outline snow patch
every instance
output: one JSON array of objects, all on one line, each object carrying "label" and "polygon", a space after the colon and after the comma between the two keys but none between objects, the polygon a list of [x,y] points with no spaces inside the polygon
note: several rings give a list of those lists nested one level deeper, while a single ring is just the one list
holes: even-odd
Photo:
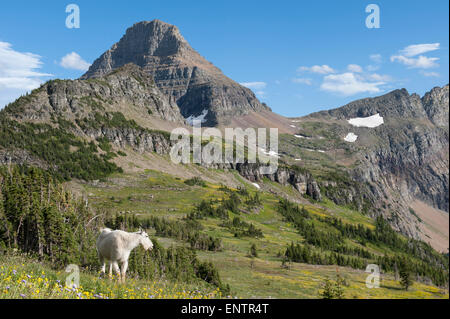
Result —
[{"label": "snow patch", "polygon": [[272,151],[267,152],[265,149],[261,148],[259,149],[266,155],[276,157],[280,157],[280,156],[277,152],[270,150]]},{"label": "snow patch", "polygon": [[343,139],[347,142],[353,143],[356,142],[356,141],[358,137],[358,136],[353,133],[348,133],[348,135]]},{"label": "snow patch", "polygon": [[326,151],[322,150],[307,149],[304,149],[311,152],[315,152],[326,153]]},{"label": "snow patch", "polygon": [[205,118],[207,115],[209,111],[206,109],[205,108],[202,112],[202,114],[196,117],[193,115],[192,115],[187,118],[186,117],[186,121],[189,125],[194,126],[194,122],[196,121],[200,121],[200,123],[205,123],[207,120]]},{"label": "snow patch", "polygon": [[257,189],[261,189],[261,187],[256,183],[252,183],[252,185],[254,185]]},{"label": "snow patch", "polygon": [[375,115],[363,118],[353,118],[347,121],[351,124],[356,127],[363,127],[374,128],[384,124],[384,120],[383,117],[381,117],[379,113],[375,114]]},{"label": "snow patch", "polygon": [[297,127],[294,125],[290,125],[290,127],[295,128]]},{"label": "snow patch", "polygon": [[310,137],[308,137],[301,135],[294,135],[295,137],[303,139],[310,139]]}]

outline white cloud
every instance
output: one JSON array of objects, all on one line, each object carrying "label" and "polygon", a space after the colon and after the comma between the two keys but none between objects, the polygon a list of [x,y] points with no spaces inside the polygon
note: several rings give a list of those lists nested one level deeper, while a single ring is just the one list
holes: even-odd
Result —
[{"label": "white cloud", "polygon": [[91,64],[82,59],[80,55],[75,52],[73,52],[68,54],[61,59],[60,66],[67,69],[72,69],[82,71],[87,71],[89,68]]},{"label": "white cloud", "polygon": [[431,57],[431,58],[421,55],[420,56],[416,58],[412,58],[401,55],[396,55],[391,57],[391,62],[398,62],[407,66],[410,68],[420,68],[425,69],[437,67],[440,65],[435,62],[439,60],[439,58],[437,58]]},{"label": "white cloud", "polygon": [[401,55],[408,57],[412,57],[421,54],[432,51],[437,50],[440,48],[440,43],[434,43],[430,44],[421,44],[411,45],[406,47],[402,50],[400,51]]},{"label": "white cloud", "polygon": [[0,107],[7,103],[11,102],[19,96],[40,86],[43,81],[41,77],[53,76],[49,74],[37,72],[36,70],[41,68],[43,63],[40,56],[32,53],[25,53],[16,51],[12,49],[12,44],[0,41]]},{"label": "white cloud", "polygon": [[39,78],[19,77],[0,77],[0,90],[1,88],[8,89],[23,89],[24,92],[32,90],[39,87],[42,82]]},{"label": "white cloud", "polygon": [[380,69],[380,66],[376,65],[369,65],[365,68],[370,72],[376,71]]},{"label": "white cloud", "polygon": [[347,67],[348,71],[353,72],[359,73],[363,72],[363,71],[362,67],[356,64],[349,64]]},{"label": "white cloud", "polygon": [[308,72],[322,74],[326,74],[335,73],[335,70],[329,66],[327,65],[321,65],[323,66],[317,65],[315,65],[311,67],[307,67],[303,66],[299,68],[298,67],[298,72]]},{"label": "white cloud", "polygon": [[390,57],[391,62],[397,62],[405,65],[411,68],[416,68],[425,69],[437,67],[440,65],[435,62],[440,58],[432,57],[428,57],[421,54],[440,49],[440,43],[433,43],[431,44],[417,44],[408,46],[401,50],[398,55],[394,55]]},{"label": "white cloud", "polygon": [[239,84],[250,89],[258,90],[262,90],[262,89],[266,88],[267,84],[268,83],[262,82],[244,82]]},{"label": "white cloud", "polygon": [[308,78],[296,78],[292,79],[292,82],[300,84],[311,85],[312,85],[312,80]]},{"label": "white cloud", "polygon": [[380,54],[373,54],[368,57],[373,61],[377,63],[381,63],[382,61],[382,55]]},{"label": "white cloud", "polygon": [[360,76],[358,76],[351,72],[347,72],[347,73],[332,75],[325,76],[324,80],[321,86],[322,90],[341,94],[347,96],[354,95],[360,93],[377,93],[381,92],[380,86],[385,84],[385,81],[372,82],[368,81]]},{"label": "white cloud", "polygon": [[440,77],[440,74],[436,72],[429,72],[421,71],[423,72],[419,72],[423,75],[427,77]]},{"label": "white cloud", "polygon": [[[48,74],[36,72],[35,70],[42,67],[41,57],[38,55],[30,53],[22,53],[13,50],[11,44],[4,42],[0,42],[0,76],[3,80],[11,78],[15,80],[10,84],[11,87],[18,88],[23,88],[19,84],[19,79],[25,79],[29,83],[36,83],[33,81],[29,81],[39,77],[52,76]],[[29,85],[24,87],[29,88]]]},{"label": "white cloud", "polygon": [[381,75],[376,73],[372,73],[372,74],[365,75],[367,79],[373,81],[379,81],[388,82],[392,81],[392,78],[388,75]]}]

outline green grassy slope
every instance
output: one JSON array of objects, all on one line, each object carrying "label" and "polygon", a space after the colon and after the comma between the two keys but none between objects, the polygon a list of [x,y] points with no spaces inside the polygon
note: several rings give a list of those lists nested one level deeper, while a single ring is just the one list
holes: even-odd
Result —
[{"label": "green grassy slope", "polygon": [[80,275],[80,286],[76,288],[65,286],[66,278],[70,275],[63,270],[55,270],[48,265],[26,256],[15,254],[11,255],[0,255],[0,299],[186,299],[200,299],[223,298],[228,296],[223,296],[219,290],[206,285],[175,283],[165,280],[151,281],[128,278],[125,284],[119,284],[116,279],[100,278],[97,274],[82,271]]},{"label": "green grassy slope", "polygon": [[[245,209],[237,214],[229,212],[230,219],[237,217],[246,222],[252,224],[263,232],[264,238],[236,237],[230,229],[223,226],[223,221],[217,218],[209,218],[201,219],[202,233],[222,239],[223,251],[199,251],[197,256],[201,259],[213,262],[219,270],[222,280],[230,285],[233,294],[246,298],[316,298],[325,278],[335,278],[337,273],[344,275],[348,283],[345,297],[353,298],[448,298],[448,292],[434,286],[416,282],[408,291],[402,290],[400,284],[394,280],[392,273],[382,275],[382,281],[380,289],[367,289],[365,283],[366,273],[362,270],[357,270],[345,267],[291,263],[282,267],[282,256],[289,244],[305,241],[293,224],[286,221],[277,211],[278,197],[270,192],[259,192],[262,204],[252,210]],[[126,212],[141,219],[151,216],[155,216],[178,221],[184,218],[200,201],[227,198],[229,190],[218,185],[207,183],[205,187],[187,185],[185,181],[160,172],[148,170],[141,173],[116,174],[99,184],[85,183],[80,185],[93,208],[99,211],[110,213]],[[356,225],[361,224],[371,229],[375,228],[373,220],[350,209],[338,206],[326,200],[321,203],[306,203],[304,206],[311,215],[319,217],[338,217],[345,223]],[[365,249],[378,256],[395,252],[389,247],[368,243]],[[161,244],[167,247],[171,245],[190,246],[186,241],[156,236]],[[314,219],[315,225],[322,231],[333,231],[330,226]],[[258,258],[249,258],[251,244],[257,245]],[[348,239],[345,243],[352,247],[361,247],[359,243]],[[258,191],[255,187],[249,186],[247,190],[252,197]],[[275,187],[267,181],[260,185],[266,187]],[[284,193],[292,191],[285,186]]]}]

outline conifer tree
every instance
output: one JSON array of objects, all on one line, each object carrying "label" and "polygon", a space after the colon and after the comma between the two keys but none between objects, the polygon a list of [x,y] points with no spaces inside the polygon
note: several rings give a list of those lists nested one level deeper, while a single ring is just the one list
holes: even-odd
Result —
[{"label": "conifer tree", "polygon": [[406,291],[413,284],[411,270],[411,268],[406,258],[405,258],[401,260],[400,267],[399,276],[400,274],[400,282],[402,286]]}]

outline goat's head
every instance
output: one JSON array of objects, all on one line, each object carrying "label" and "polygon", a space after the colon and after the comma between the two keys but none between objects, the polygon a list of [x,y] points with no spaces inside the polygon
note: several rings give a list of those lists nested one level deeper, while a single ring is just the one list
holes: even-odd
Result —
[{"label": "goat's head", "polygon": [[153,248],[153,244],[151,240],[150,240],[148,235],[144,230],[140,229],[141,230],[137,233],[139,234],[141,238],[140,239],[140,243],[143,247],[146,250],[150,250]]}]

